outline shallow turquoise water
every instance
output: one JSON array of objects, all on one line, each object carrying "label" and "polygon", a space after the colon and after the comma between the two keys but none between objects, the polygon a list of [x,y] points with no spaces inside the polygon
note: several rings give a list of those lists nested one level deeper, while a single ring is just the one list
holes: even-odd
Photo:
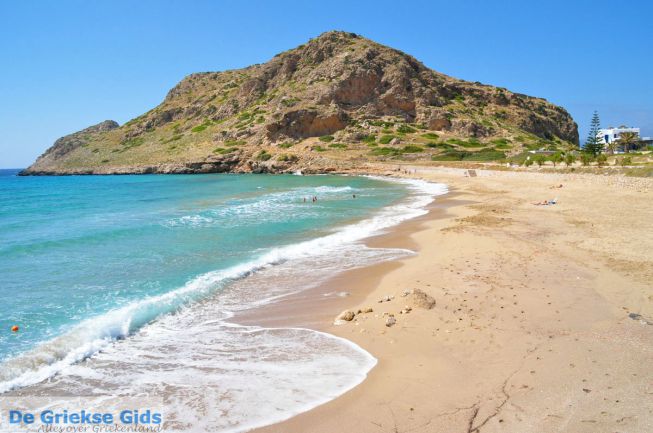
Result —
[{"label": "shallow turquoise water", "polygon": [[[206,272],[226,269],[253,260],[275,247],[292,244],[328,233],[336,227],[361,219],[407,195],[406,186],[363,177],[235,175],[16,177],[14,171],[1,170],[0,175],[0,344],[0,360],[15,356],[57,336],[83,321],[141,300],[173,291]],[[165,305],[151,306],[130,319],[126,333],[131,333],[152,320],[206,294],[202,292],[195,296],[184,297]],[[9,332],[12,324],[22,327],[19,333]],[[311,196],[318,196],[318,203],[311,203]]]},{"label": "shallow turquoise water", "polygon": [[[15,171],[0,171],[0,396],[10,399],[21,396],[53,397],[49,401],[35,400],[32,409],[68,409],[78,404],[76,396],[83,396],[86,409],[112,413],[146,397],[154,397],[163,414],[165,431],[207,431],[238,433],[280,421],[336,398],[362,382],[377,360],[352,342],[310,329],[281,327],[270,328],[238,323],[239,313],[284,300],[286,296],[317,286],[341,271],[413,254],[409,250],[366,247],[364,240],[408,219],[426,214],[428,204],[447,190],[445,185],[417,181],[335,176],[204,175],[181,176],[15,177]],[[341,296],[348,288],[343,280],[336,291],[321,294],[325,297]],[[17,334],[9,330],[14,323],[22,328]]]}]

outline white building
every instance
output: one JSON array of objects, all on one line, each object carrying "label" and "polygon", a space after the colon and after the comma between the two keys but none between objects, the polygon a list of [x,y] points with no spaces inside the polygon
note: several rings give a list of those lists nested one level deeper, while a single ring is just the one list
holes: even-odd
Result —
[{"label": "white building", "polygon": [[640,128],[634,128],[621,126],[617,128],[611,127],[604,129],[599,129],[598,135],[600,140],[602,144],[606,145],[620,139],[622,133],[627,132],[635,133],[638,137],[640,134]]}]

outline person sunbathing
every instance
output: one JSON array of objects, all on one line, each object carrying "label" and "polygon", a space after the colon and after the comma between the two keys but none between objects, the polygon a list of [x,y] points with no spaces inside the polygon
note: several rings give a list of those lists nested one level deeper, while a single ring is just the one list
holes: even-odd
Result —
[{"label": "person sunbathing", "polygon": [[540,202],[536,202],[532,204],[534,205],[545,205],[543,206],[553,205],[557,204],[557,198],[555,198],[551,200],[544,200]]}]

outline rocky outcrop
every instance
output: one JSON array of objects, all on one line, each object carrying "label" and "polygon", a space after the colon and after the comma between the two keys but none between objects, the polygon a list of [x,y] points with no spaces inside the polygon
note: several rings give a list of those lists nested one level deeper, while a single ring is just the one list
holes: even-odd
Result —
[{"label": "rocky outcrop", "polygon": [[335,318],[334,323],[335,325],[339,325],[347,322],[351,322],[355,317],[356,315],[353,311],[349,310],[346,310],[341,313]]},{"label": "rocky outcrop", "polygon": [[348,118],[344,112],[329,113],[321,114],[315,110],[298,110],[285,113],[280,121],[268,124],[266,137],[272,141],[277,141],[288,138],[295,139],[301,139],[309,137],[316,137],[331,134],[342,129],[346,126]]},{"label": "rocky outcrop", "polygon": [[119,128],[119,124],[112,120],[107,120],[77,132],[60,138],[56,140],[53,146],[46,150],[46,151],[40,158],[49,158],[56,159],[61,158],[78,147],[86,144],[90,136],[96,134],[112,130]]},{"label": "rocky outcrop", "polygon": [[447,131],[451,130],[452,124],[450,120],[444,117],[432,116],[434,117],[429,118],[427,122],[428,129],[435,131]]},{"label": "rocky outcrop", "polygon": [[[121,126],[112,121],[107,121],[57,140],[24,174],[96,172],[116,171],[195,172],[262,170],[285,170],[284,153],[291,152],[300,167],[309,167],[325,149],[310,143],[310,139],[332,134],[346,143],[326,150],[353,154],[355,145],[371,135],[387,133],[388,125],[408,127],[445,134],[450,137],[486,140],[521,135],[555,143],[578,143],[577,125],[565,110],[542,99],[511,92],[506,89],[460,80],[429,69],[413,57],[352,33],[332,31],[323,34],[305,44],[276,56],[266,63],[232,71],[198,73],[187,76],[171,90],[160,105]],[[237,152],[239,163],[215,161],[215,157]],[[257,156],[262,150],[272,156],[272,165],[261,163]],[[414,137],[403,133],[393,146],[411,141]],[[353,158],[364,159],[365,145]]]},{"label": "rocky outcrop", "polygon": [[408,297],[414,306],[425,309],[432,309],[436,305],[436,301],[433,297],[419,289],[414,289],[409,293]]},{"label": "rocky outcrop", "polygon": [[[238,172],[243,173],[255,171],[248,164],[244,164],[236,155],[228,158],[215,158],[202,161],[148,165],[107,166],[103,166],[91,168],[62,168],[55,170],[39,170],[31,169],[26,173],[20,173],[20,175],[100,175],[113,174],[118,175],[125,174],[192,174]],[[280,170],[277,172],[284,172]]]}]

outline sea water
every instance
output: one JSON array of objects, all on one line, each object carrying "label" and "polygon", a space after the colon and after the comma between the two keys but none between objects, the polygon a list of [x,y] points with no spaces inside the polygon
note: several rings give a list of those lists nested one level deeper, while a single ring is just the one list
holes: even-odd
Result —
[{"label": "sea water", "polygon": [[[243,326],[230,319],[238,312],[271,302],[283,302],[284,296],[312,287],[340,271],[406,255],[407,250],[367,248],[361,241],[405,220],[425,213],[425,206],[447,189],[442,185],[413,181],[389,181],[377,178],[345,176],[231,175],[16,177],[16,171],[1,170],[0,179],[0,395],[158,396],[163,400],[165,426],[171,430],[200,431],[240,431],[282,420],[336,397],[362,381],[376,362],[371,355],[346,340],[308,329]],[[10,332],[12,325],[20,326],[20,332]]]}]

